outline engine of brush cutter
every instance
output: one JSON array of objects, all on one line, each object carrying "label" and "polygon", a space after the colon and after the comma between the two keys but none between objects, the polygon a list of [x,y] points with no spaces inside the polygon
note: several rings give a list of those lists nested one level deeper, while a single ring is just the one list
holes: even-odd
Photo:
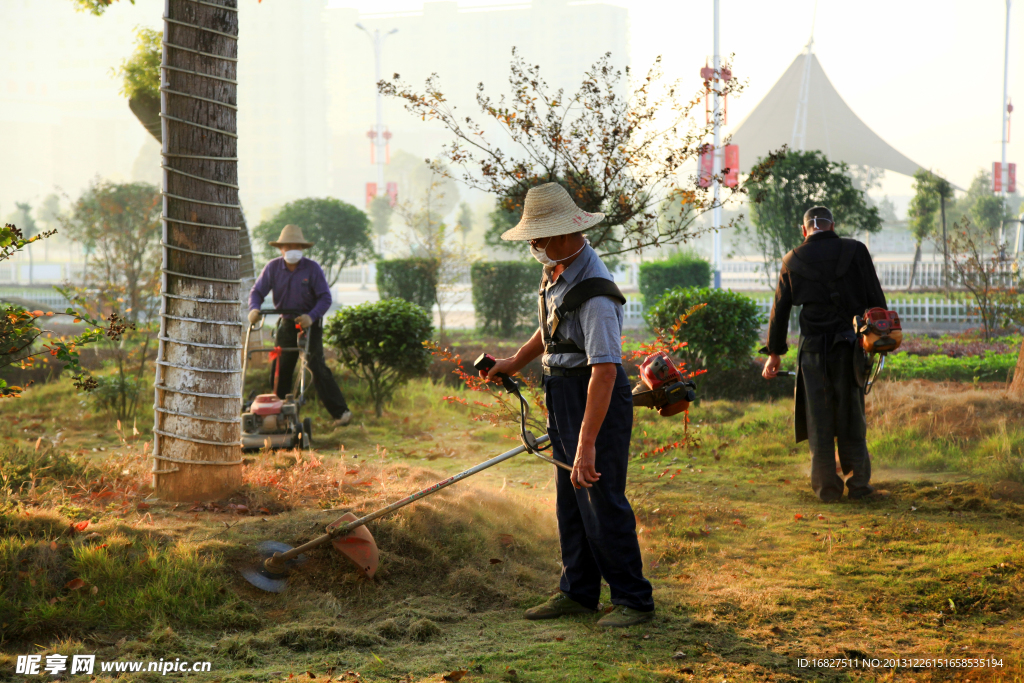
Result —
[{"label": "engine of brush cutter", "polygon": [[661,416],[671,416],[685,411],[696,398],[695,391],[695,383],[691,380],[684,380],[667,354],[660,352],[646,358],[639,368],[640,380],[632,391],[633,405],[656,408]]},{"label": "engine of brush cutter", "polygon": [[291,448],[307,446],[308,436],[307,425],[300,423],[298,415],[298,404],[290,393],[283,400],[274,394],[261,394],[254,398],[247,412],[242,413],[242,440],[244,449],[257,449],[265,447],[276,448]]}]

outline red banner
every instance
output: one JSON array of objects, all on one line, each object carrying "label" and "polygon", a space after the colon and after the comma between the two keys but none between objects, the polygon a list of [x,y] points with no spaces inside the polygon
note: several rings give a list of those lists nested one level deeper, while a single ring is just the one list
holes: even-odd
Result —
[{"label": "red banner", "polygon": [[389,199],[389,205],[392,207],[396,206],[398,194],[397,182],[387,182],[386,187],[386,192]]},{"label": "red banner", "polygon": [[999,162],[993,162],[993,171],[992,175],[993,181],[993,193],[1001,193],[1003,185],[1002,180],[1002,164]]},{"label": "red banner", "polygon": [[739,154],[738,145],[727,145],[724,149],[724,167],[723,171],[724,175],[723,184],[728,187],[736,187],[738,184],[739,162]]},{"label": "red banner", "polygon": [[699,166],[699,185],[704,188],[710,187],[712,182],[714,158],[714,148],[710,145],[706,145],[700,157]]},{"label": "red banner", "polygon": [[1008,177],[1007,192],[1012,193],[1016,192],[1016,163],[1008,163]]},{"label": "red banner", "polygon": [[377,195],[377,184],[374,182],[367,182],[366,185],[366,204],[367,208],[368,208]]}]

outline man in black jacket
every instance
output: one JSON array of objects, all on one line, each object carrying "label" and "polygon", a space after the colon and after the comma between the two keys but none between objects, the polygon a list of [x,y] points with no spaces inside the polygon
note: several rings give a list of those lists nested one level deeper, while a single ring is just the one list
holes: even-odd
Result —
[{"label": "man in black jacket", "polygon": [[835,464],[836,450],[843,473],[850,476],[846,484],[850,499],[876,498],[883,494],[870,487],[871,463],[866,444],[866,423],[863,392],[855,373],[854,362],[862,362],[852,319],[872,307],[887,307],[868,249],[858,241],[839,237],[834,231],[834,220],[829,209],[820,206],[809,209],[804,215],[802,230],[806,241],[784,257],[770,319],[766,351],[769,355],[762,374],[767,380],[777,377],[781,356],[787,352],[788,325],[792,306],[801,306],[795,410],[796,441],[809,440],[812,457],[811,486],[822,501],[833,502],[842,498],[845,480],[838,475]]}]

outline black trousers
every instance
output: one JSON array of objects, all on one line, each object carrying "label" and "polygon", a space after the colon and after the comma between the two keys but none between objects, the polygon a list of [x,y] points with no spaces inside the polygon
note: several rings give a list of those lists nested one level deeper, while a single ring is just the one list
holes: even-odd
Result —
[{"label": "black trousers", "polygon": [[[620,365],[609,407],[596,442],[596,469],[602,475],[592,488],[576,489],[572,484],[569,471],[556,468],[556,511],[562,560],[561,591],[584,606],[595,609],[599,601],[602,575],[610,586],[612,603],[643,611],[654,610],[651,585],[644,577],[634,514],[625,494],[629,447],[633,420],[631,387]],[[552,458],[573,465],[586,404],[589,377],[565,377],[545,376],[544,383],[548,413],[548,431],[552,444]]]},{"label": "black trousers", "polygon": [[[337,420],[348,408],[346,400],[325,360],[323,350],[323,331],[321,321],[317,320],[306,333],[309,337],[309,349],[307,359],[317,394],[327,410]],[[281,352],[279,359],[271,364],[271,378],[276,394],[282,398],[292,391],[294,370],[298,359],[298,351]],[[279,323],[276,336],[276,345],[282,347],[299,347],[297,330],[294,320],[282,318]]]},{"label": "black trousers", "polygon": [[871,460],[866,443],[866,424],[864,394],[855,381],[852,363],[854,349],[851,343],[843,339],[813,337],[802,341],[799,364],[804,398],[807,432],[812,458],[811,487],[821,500],[831,502],[843,497],[844,481],[836,472],[835,460],[837,450],[843,474],[852,474],[846,485],[850,499],[870,494]]}]

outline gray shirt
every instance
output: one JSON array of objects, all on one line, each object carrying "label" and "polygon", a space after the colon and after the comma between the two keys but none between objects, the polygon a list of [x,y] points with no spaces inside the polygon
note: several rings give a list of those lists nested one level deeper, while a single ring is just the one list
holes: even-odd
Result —
[{"label": "gray shirt", "polygon": [[[543,366],[572,368],[602,363],[612,363],[621,364],[621,340],[623,321],[623,308],[617,301],[605,296],[598,296],[587,300],[578,310],[568,313],[560,322],[557,329],[557,337],[572,342],[585,351],[586,355],[577,353],[544,354],[542,360]],[[554,311],[562,302],[567,292],[577,283],[589,278],[598,277],[613,280],[609,271],[596,252],[588,243],[577,258],[566,268],[555,282],[549,282],[553,268],[544,268],[545,292],[549,329]]]}]

